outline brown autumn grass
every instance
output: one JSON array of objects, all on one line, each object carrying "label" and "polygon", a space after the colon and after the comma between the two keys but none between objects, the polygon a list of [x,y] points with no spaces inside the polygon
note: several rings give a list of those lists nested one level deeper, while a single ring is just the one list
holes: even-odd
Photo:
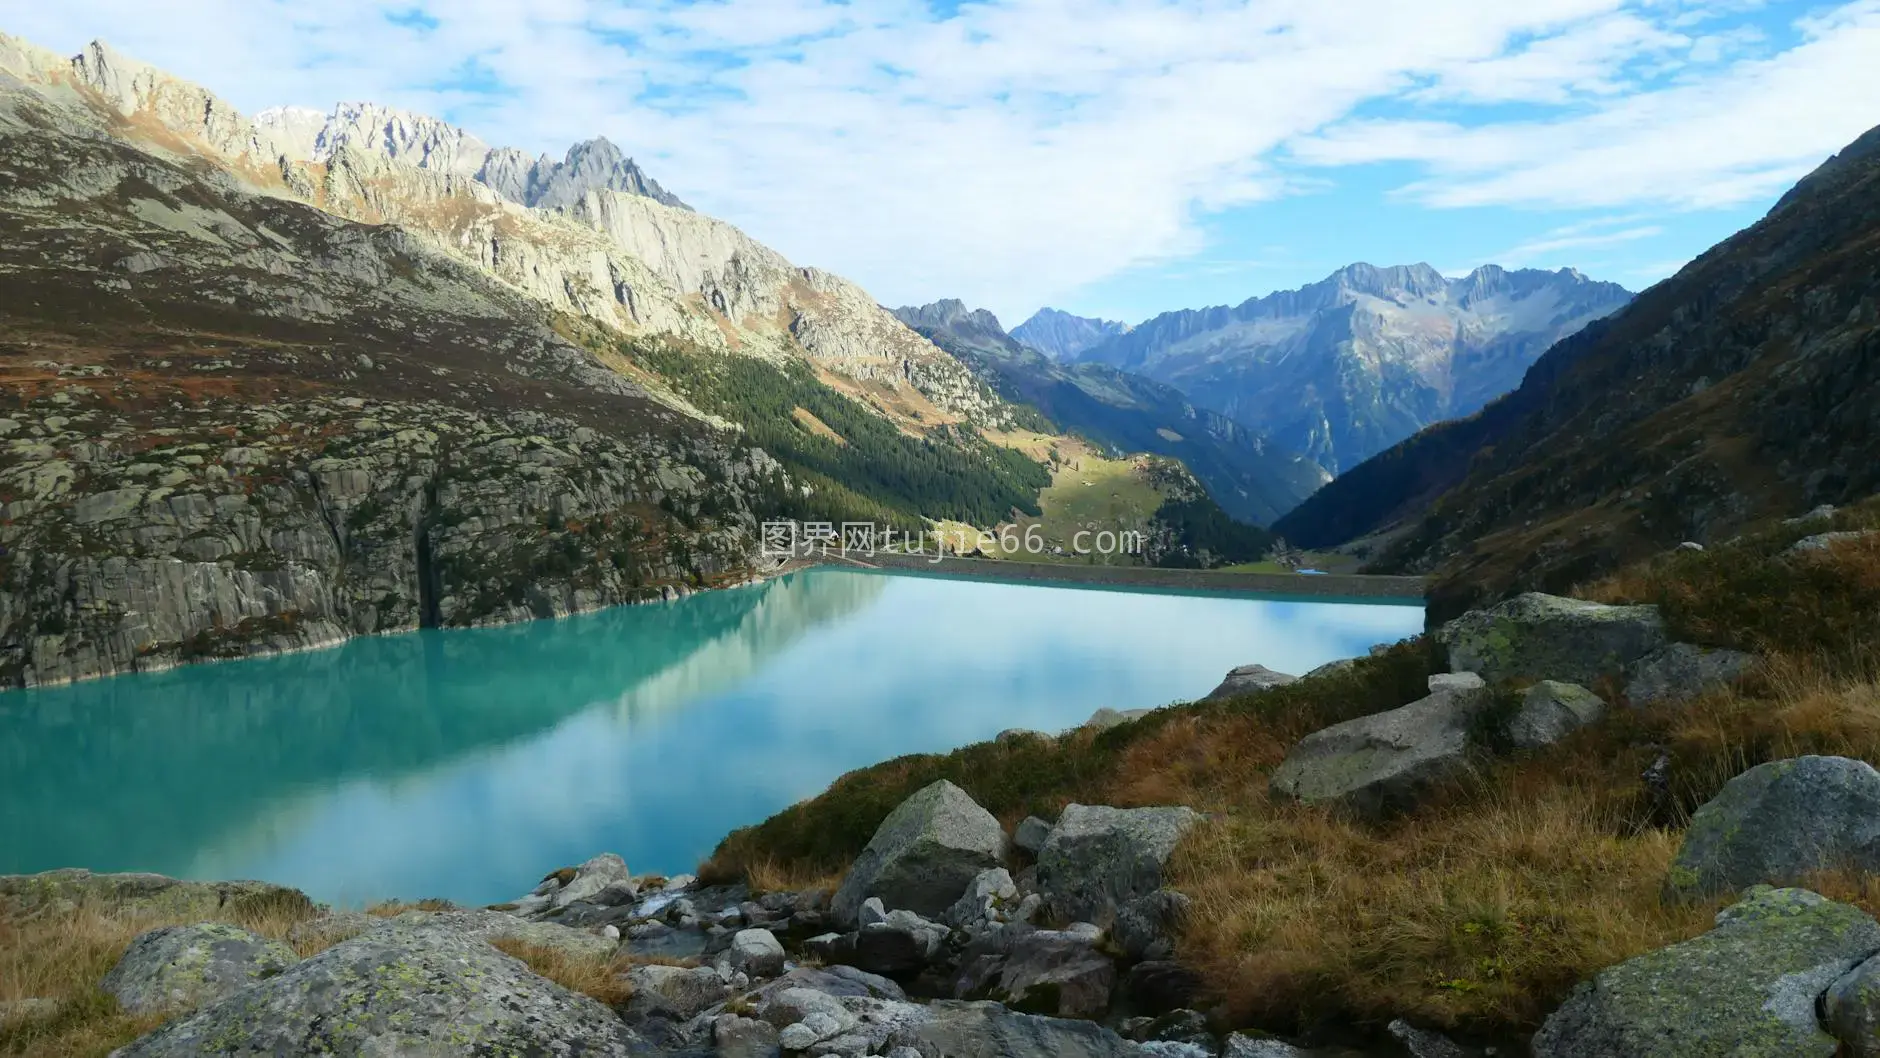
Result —
[{"label": "brown autumn grass", "polygon": [[[190,918],[119,912],[83,905],[64,913],[44,913],[24,918],[0,917],[0,1002],[41,998],[57,1004],[49,1014],[0,1020],[0,1054],[38,1058],[79,1058],[106,1054],[148,1032],[167,1019],[162,1015],[132,1015],[121,1010],[114,999],[97,986],[137,935],[153,928],[208,920],[227,922],[285,942],[294,926],[314,915],[310,905],[284,901],[232,905],[225,914]],[[295,945],[303,956],[314,953],[305,942]]]},{"label": "brown autumn grass", "polygon": [[509,938],[497,938],[491,942],[494,947],[524,962],[533,972],[570,990],[588,995],[610,1006],[623,1004],[633,995],[633,988],[625,975],[635,962],[622,954],[611,959],[575,954],[564,949],[535,945]]},{"label": "brown autumn grass", "polygon": [[[708,865],[714,875],[839,873],[901,798],[937,778],[952,779],[1008,824],[1028,813],[1051,814],[1070,801],[1121,805],[1188,804],[1212,817],[1182,844],[1171,867],[1172,882],[1195,901],[1177,954],[1201,975],[1228,1021],[1283,1032],[1334,1019],[1376,1025],[1392,1016],[1491,1036],[1529,1031],[1575,984],[1601,968],[1708,929],[1716,906],[1666,906],[1659,891],[1690,814],[1732,776],[1761,761],[1816,752],[1880,761],[1880,540],[1848,542],[1809,560],[1781,556],[1804,534],[1880,525],[1880,504],[1868,504],[1807,526],[1778,527],[1705,552],[1669,554],[1590,584],[1577,594],[1607,602],[1657,604],[1678,640],[1757,651],[1765,664],[1742,684],[1682,705],[1612,710],[1605,721],[1542,753],[1480,758],[1472,774],[1434,793],[1415,813],[1381,824],[1362,824],[1330,810],[1270,801],[1266,777],[1300,736],[1338,721],[1420,698],[1426,675],[1445,666],[1426,639],[1403,644],[1344,673],[1226,702],[1176,707],[1100,734],[979,744],[942,756],[907,757],[845,776],[824,794],[728,838]],[[1821,892],[1880,913],[1880,887],[1869,880],[1833,874],[1817,881]],[[1662,752],[1670,759],[1669,790],[1655,793],[1640,777]]]}]

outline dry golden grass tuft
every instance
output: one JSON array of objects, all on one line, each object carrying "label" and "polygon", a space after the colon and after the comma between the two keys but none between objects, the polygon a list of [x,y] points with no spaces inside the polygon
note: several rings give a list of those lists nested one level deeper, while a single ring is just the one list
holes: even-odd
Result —
[{"label": "dry golden grass tuft", "polygon": [[[56,1005],[49,1014],[0,1021],[0,1054],[53,1058],[102,1056],[150,1031],[167,1019],[161,1015],[130,1015],[97,986],[137,935],[160,926],[190,924],[204,919],[115,912],[83,905],[63,913],[49,912],[22,919],[0,918],[0,1003],[26,999],[52,1000]],[[232,906],[212,920],[229,922],[273,939],[286,941],[294,926],[314,916],[313,909],[302,901],[253,901]]]},{"label": "dry golden grass tuft", "polygon": [[633,988],[625,975],[634,963],[624,956],[601,958],[576,954],[563,949],[536,945],[508,938],[498,938],[491,942],[494,947],[524,962],[535,973],[572,991],[588,995],[610,1006],[623,1004],[633,995]]},{"label": "dry golden grass tuft", "polygon": [[840,887],[844,873],[810,869],[799,863],[784,863],[773,857],[766,857],[745,865],[743,879],[754,893],[820,891],[831,895]]}]

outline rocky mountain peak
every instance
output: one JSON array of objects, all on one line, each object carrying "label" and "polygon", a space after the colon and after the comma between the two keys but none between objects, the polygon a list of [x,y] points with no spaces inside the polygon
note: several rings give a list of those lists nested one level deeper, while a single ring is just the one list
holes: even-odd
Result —
[{"label": "rocky mountain peak", "polygon": [[1010,332],[1011,336],[1023,344],[1056,359],[1071,359],[1109,338],[1129,332],[1130,326],[1122,322],[1076,316],[1058,309],[1045,307]]},{"label": "rocky mountain peak", "polygon": [[1008,340],[1008,336],[994,314],[985,309],[968,309],[962,301],[948,297],[922,306],[905,306],[890,311],[904,323],[918,331],[941,330],[966,338],[1002,341]]}]

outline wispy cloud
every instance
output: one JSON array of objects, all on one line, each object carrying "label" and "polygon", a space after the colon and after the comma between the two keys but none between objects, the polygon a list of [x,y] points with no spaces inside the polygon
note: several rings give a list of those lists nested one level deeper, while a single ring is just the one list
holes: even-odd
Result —
[{"label": "wispy cloud", "polygon": [[2,28],[68,51],[96,36],[216,89],[245,109],[366,98],[453,117],[490,142],[551,151],[601,133],[638,155],[664,184],[792,256],[854,276],[889,305],[954,295],[1012,317],[1123,270],[1213,252],[1201,226],[1210,213],[1272,201],[1341,179],[1343,167],[1387,160],[1417,167],[1402,194],[1407,207],[1526,206],[1701,209],[1771,195],[1880,116],[1880,0],[1858,0],[1810,19],[1789,50],[1751,49],[1759,35],[1707,4],[1611,0],[1346,0],[977,0],[943,12],[921,0],[719,0],[711,2],[311,0],[71,0],[10,10]]}]

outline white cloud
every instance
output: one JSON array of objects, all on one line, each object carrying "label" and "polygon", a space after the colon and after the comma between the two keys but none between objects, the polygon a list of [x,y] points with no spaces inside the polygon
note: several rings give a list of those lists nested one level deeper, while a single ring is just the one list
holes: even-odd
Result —
[{"label": "white cloud", "polygon": [[1663,235],[1664,227],[1657,225],[1641,225],[1609,231],[1590,230],[1591,225],[1575,225],[1552,230],[1539,238],[1522,243],[1494,256],[1494,260],[1509,267],[1522,267],[1534,265],[1565,266],[1560,263],[1562,251],[1608,247]]},{"label": "white cloud", "polygon": [[[689,202],[740,225],[796,260],[850,274],[888,305],[955,295],[1013,318],[1126,268],[1198,254],[1206,247],[1198,222],[1206,212],[1284,196],[1318,175],[1297,168],[1405,159],[1428,171],[1407,193],[1413,201],[1448,207],[1480,203],[1707,206],[1770,194],[1880,116],[1875,5],[1858,2],[1811,24],[1806,45],[1766,60],[1716,64],[1741,40],[1703,9],[1616,0],[1435,0],[1413,5],[1390,0],[983,0],[941,19],[921,0],[731,0],[690,6],[601,0],[463,0],[425,5],[435,29],[394,25],[384,16],[412,5],[365,0],[171,0],[74,0],[8,11],[0,23],[44,45],[72,50],[94,35],[218,90],[244,109],[365,98],[451,115],[489,142],[557,152],[574,140],[605,133]],[[1351,114],[1371,101],[1409,98],[1452,108],[1493,101],[1572,102],[1571,117],[1511,121],[1499,110],[1473,129],[1455,121],[1355,121]],[[1678,83],[1648,91],[1629,69],[1637,61],[1675,64]]]}]

